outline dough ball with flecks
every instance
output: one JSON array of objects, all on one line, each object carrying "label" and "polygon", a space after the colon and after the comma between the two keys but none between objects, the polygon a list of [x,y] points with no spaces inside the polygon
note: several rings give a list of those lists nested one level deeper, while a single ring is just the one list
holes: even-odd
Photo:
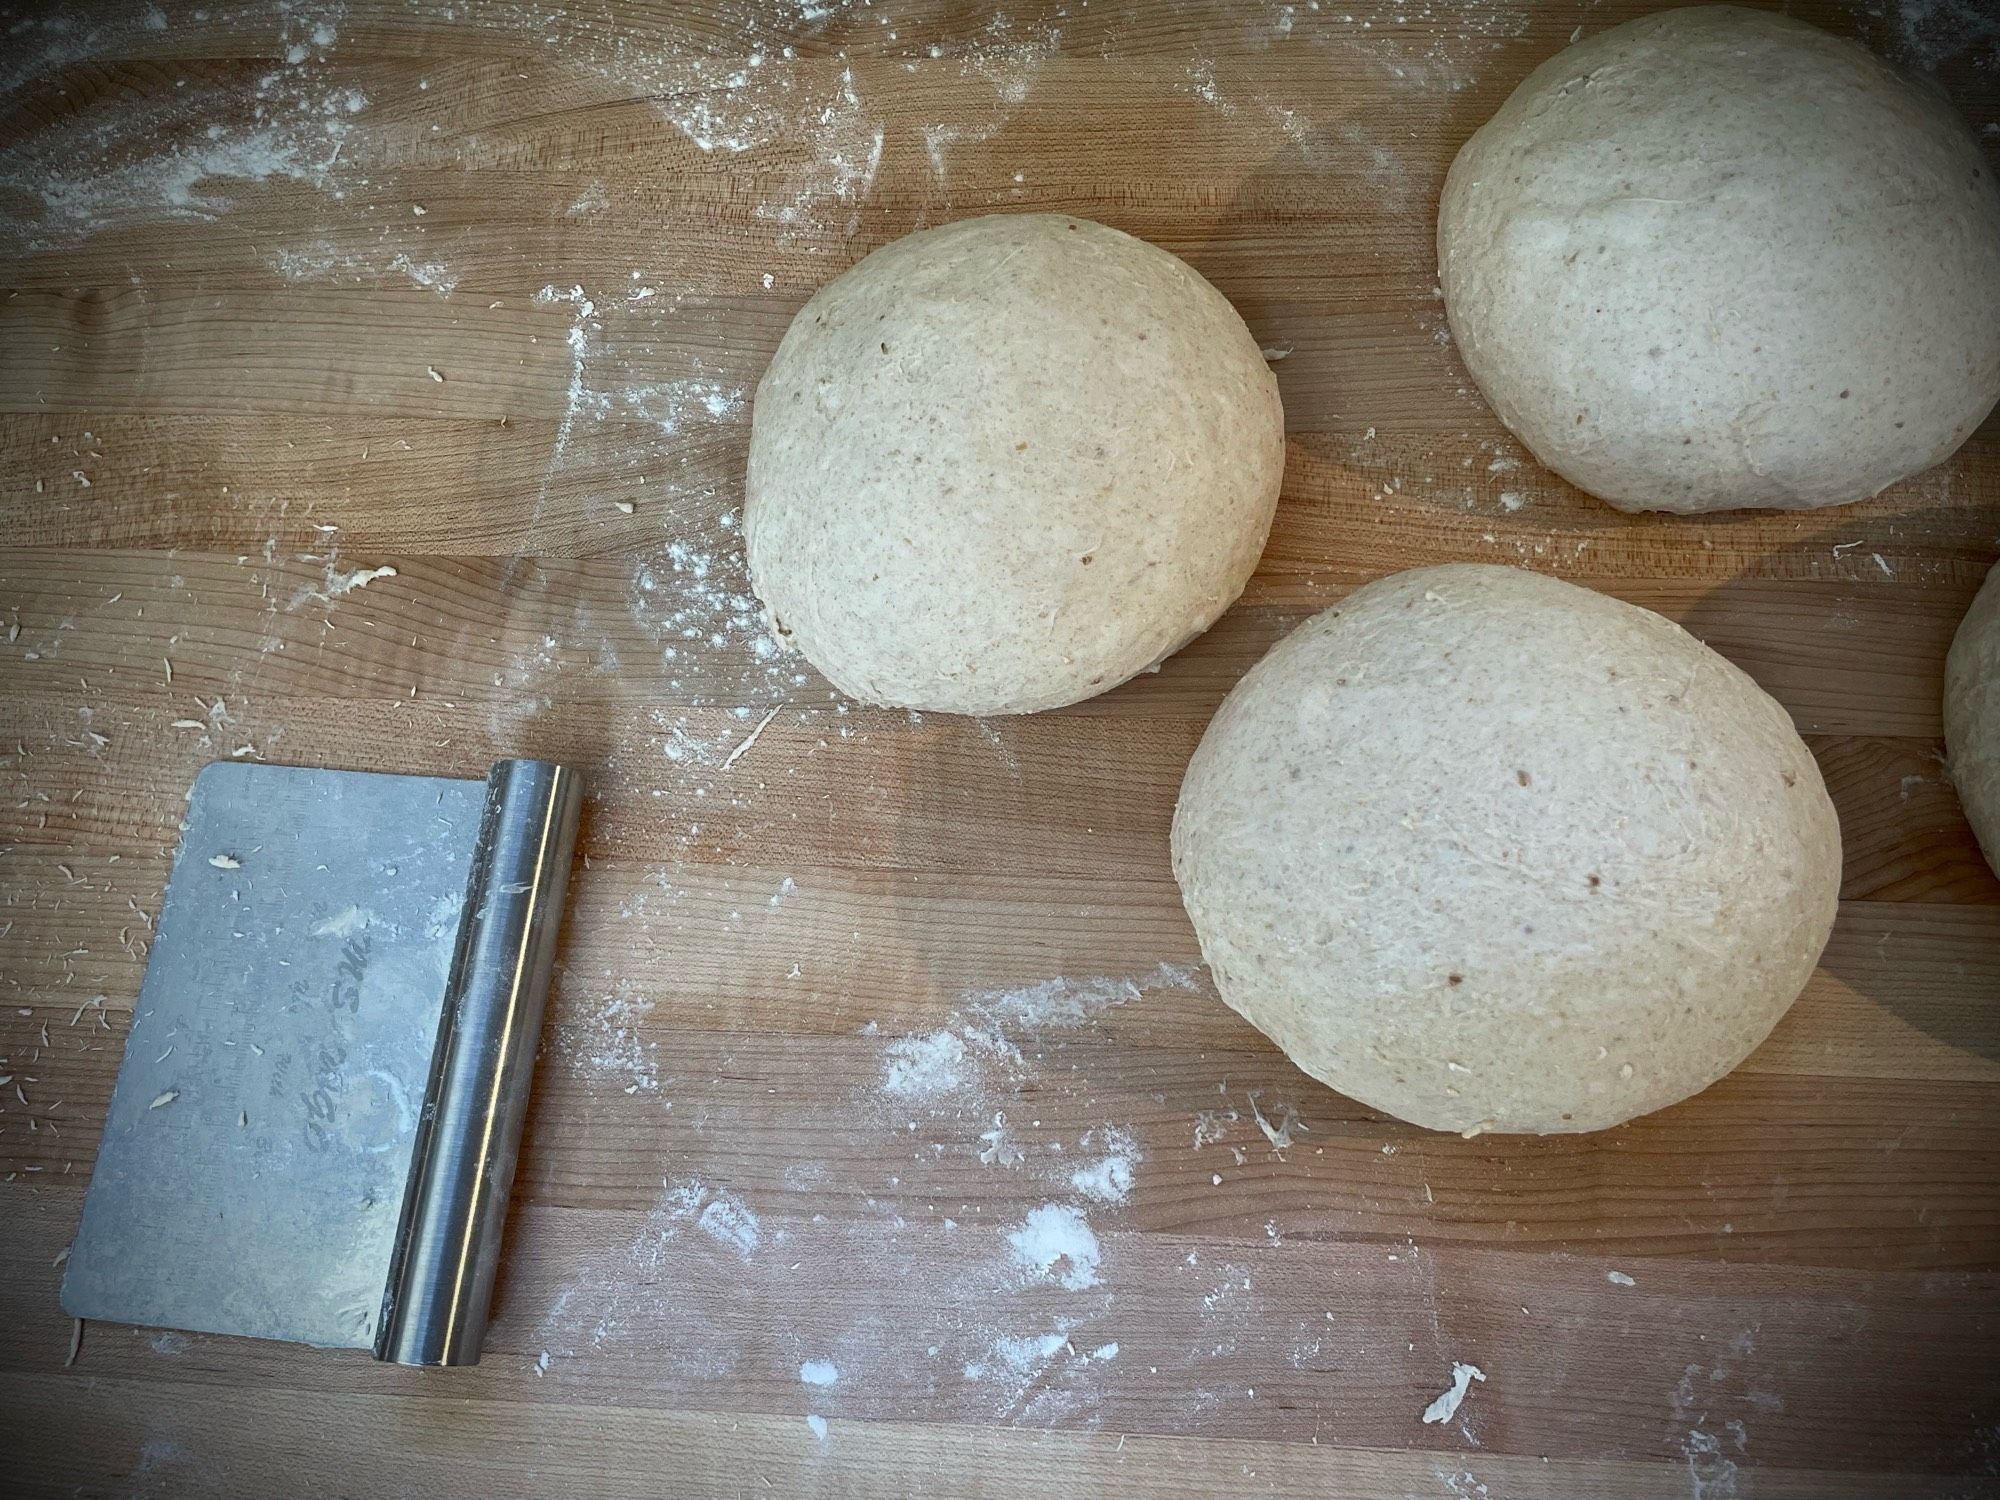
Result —
[{"label": "dough ball with flecks", "polygon": [[751,580],[780,638],[799,649],[838,689],[869,703],[976,715],[1055,708],[1100,693],[1157,664],[1207,627],[1238,597],[1256,565],[1273,517],[1284,463],[1283,419],[1275,380],[1242,319],[1216,289],[1176,256],[1111,228],[1067,215],[988,216],[910,235],[875,252],[820,291],[795,317],[755,395],[744,524]]},{"label": "dough ball with flecks", "polygon": [[2000,873],[2000,565],[1991,571],[1961,624],[1947,657],[1943,717],[1949,770],[1970,823],[1990,865]]},{"label": "dough ball with flecks", "polygon": [[1582,40],[1538,67],[1460,151],[1445,182],[1438,223],[1440,278],[1450,324],[1469,371],[1502,420],[1549,468],[1620,508],[1696,512],[1742,507],[1807,508],[1858,500],[1948,458],[2000,401],[2000,192],[1974,135],[1932,83],[1902,74],[1856,44],[1784,16],[1722,5],[1649,15]]},{"label": "dough ball with flecks", "polygon": [[1173,870],[1221,996],[1314,1076],[1366,1104],[1426,1127],[1463,1132],[1567,1132],[1605,1128],[1683,1099],[1721,1078],[1764,1040],[1809,978],[1833,924],[1841,869],[1839,826],[1817,767],[1785,711],[1742,671],[1661,615],[1570,584],[1512,568],[1458,564],[1400,573],[1370,584],[1301,626],[1246,675],[1217,712],[1188,768],[1172,827]]}]

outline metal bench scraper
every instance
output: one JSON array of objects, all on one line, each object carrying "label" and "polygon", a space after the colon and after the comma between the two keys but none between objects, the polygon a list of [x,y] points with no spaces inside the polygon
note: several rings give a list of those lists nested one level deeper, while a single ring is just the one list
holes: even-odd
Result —
[{"label": "metal bench scraper", "polygon": [[539,760],[498,762],[484,781],[229,763],[210,764],[197,776],[63,1287],[62,1306],[74,1317],[373,1350],[376,1359],[412,1364],[475,1364],[483,1336],[577,829],[581,784],[572,769]]}]

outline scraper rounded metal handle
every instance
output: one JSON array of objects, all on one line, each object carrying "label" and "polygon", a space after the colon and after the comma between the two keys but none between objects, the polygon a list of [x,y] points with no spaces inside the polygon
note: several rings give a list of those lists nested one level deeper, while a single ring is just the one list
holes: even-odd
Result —
[{"label": "scraper rounded metal handle", "polygon": [[376,1358],[407,1365],[476,1364],[484,1334],[579,819],[581,783],[574,770],[545,761],[509,760],[493,766],[435,1056],[375,1347]]}]

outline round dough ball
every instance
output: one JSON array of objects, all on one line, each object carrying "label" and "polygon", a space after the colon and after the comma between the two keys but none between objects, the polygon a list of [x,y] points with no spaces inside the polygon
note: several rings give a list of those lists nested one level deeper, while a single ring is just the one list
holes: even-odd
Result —
[{"label": "round dough ball", "polygon": [[2000,873],[2000,565],[1990,572],[1956,635],[1947,657],[1943,711],[1948,767],[1969,820],[1990,866]]},{"label": "round dough ball", "polygon": [[1188,768],[1172,828],[1174,872],[1222,998],[1280,1045],[1303,1070],[1364,1103],[1427,1127],[1462,1132],[1574,1132],[1608,1127],[1683,1099],[1725,1075],[1765,1038],[1808,980],[1833,924],[1840,873],[1839,825],[1816,765],[1784,710],[1743,672],[1660,615],[1563,582],[1499,566],[1454,565],[1403,572],[1362,588],[1279,643],[1226,698]]},{"label": "round dough ball", "polygon": [[1283,418],[1275,379],[1240,316],[1206,280],[1175,256],[1107,226],[1064,215],[992,215],[917,233],[881,248],[821,290],[795,317],[755,395],[744,523],[751,580],[779,632],[845,693],[869,703],[981,715],[1050,709],[1095,695],[1158,663],[1207,627],[1241,594],[1262,550],[1276,508],[1284,457]]},{"label": "round dough ball", "polygon": [[1618,26],[1570,47],[1535,70],[1456,156],[1441,199],[1437,244],[1448,319],[1471,375],[1503,421],[1549,468],[1620,508],[1696,512],[1743,507],[1809,508],[1858,500],[1949,457],[2000,399],[2000,193],[1972,133],[1928,81],[1916,84],[1857,45],[1780,15],[1718,5],[1670,11]]}]

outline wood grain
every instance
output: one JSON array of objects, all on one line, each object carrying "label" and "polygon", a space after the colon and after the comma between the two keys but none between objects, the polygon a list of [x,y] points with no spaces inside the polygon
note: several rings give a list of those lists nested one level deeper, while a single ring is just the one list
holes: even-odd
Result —
[{"label": "wood grain", "polygon": [[[1045,4],[492,3],[362,0],[138,8],[101,0],[66,19],[23,12],[0,63],[0,1066],[0,1422],[16,1492],[923,1495],[1954,1496],[1993,1494],[2000,1411],[2000,895],[1941,766],[1939,686],[1949,636],[2000,548],[2000,425],[1990,421],[1950,463],[1861,504],[1813,514],[1624,517],[1543,472],[1497,423],[1462,370],[1434,294],[1433,207],[1450,154],[1536,62],[1646,4]],[[1791,711],[1824,770],[1844,828],[1843,907],[1818,974],[1764,1048],[1698,1099],[1595,1137],[1467,1141],[1421,1133],[1311,1083],[1213,995],[1166,865],[1166,831],[1182,767],[1216,705],[1249,665],[1297,622],[1389,570],[1464,559],[1552,572],[1668,613],[1745,667]],[[56,1294],[194,772],[217,757],[466,775],[527,753],[578,763],[591,795],[485,1362],[447,1375],[244,1341],[92,1326],[73,1369]],[[1005,208],[1088,213],[1183,254],[1231,298],[1277,361],[1290,450],[1278,526],[1244,601],[1161,671],[1069,711],[984,722],[855,708],[797,661],[765,655],[740,556],[741,475],[755,383],[794,311],[842,266],[913,227]],[[1936,76],[1988,146],[2000,135],[2000,51],[1976,6],[1792,7]],[[1048,1202],[1084,1209],[1100,1250],[1091,1285],[1024,1277],[1006,1237]],[[968,1049],[958,1089],[921,1097],[888,1086],[897,1045],[943,1035]],[[1486,1372],[1451,1424],[1420,1421],[1458,1359]],[[1123,1152],[1130,1190],[1096,1201],[1074,1175]],[[754,1244],[704,1233],[699,1207],[748,1210]]]}]

